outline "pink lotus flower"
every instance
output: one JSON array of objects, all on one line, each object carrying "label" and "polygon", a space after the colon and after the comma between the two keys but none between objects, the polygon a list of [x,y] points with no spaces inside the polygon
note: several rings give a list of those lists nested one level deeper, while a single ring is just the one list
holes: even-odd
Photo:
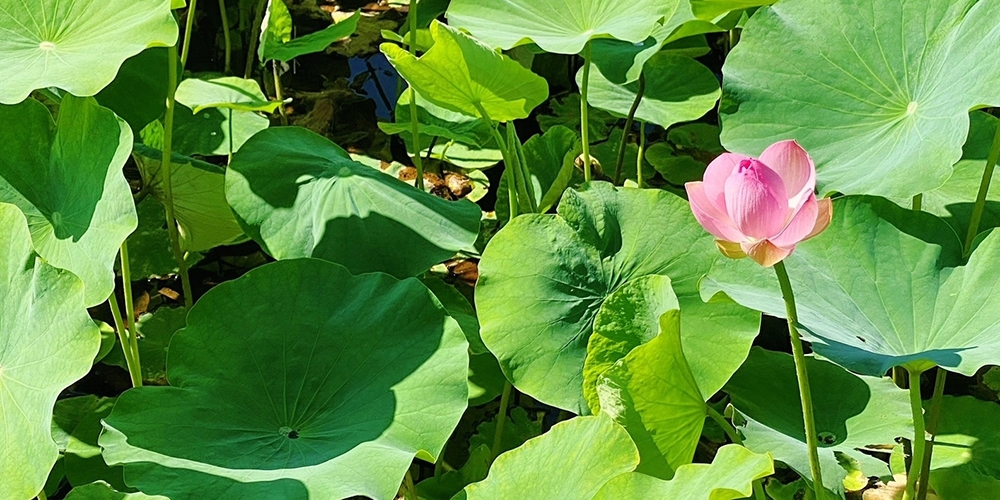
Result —
[{"label": "pink lotus flower", "polygon": [[770,267],[791,254],[797,244],[820,233],[829,225],[832,215],[832,203],[828,197],[818,201],[815,192],[815,166],[808,154],[793,140],[774,143],[757,158],[731,153],[723,153],[708,165],[702,182],[690,182],[685,185],[694,216],[705,229],[717,238],[716,243],[723,254],[731,258],[749,257],[762,266]]}]

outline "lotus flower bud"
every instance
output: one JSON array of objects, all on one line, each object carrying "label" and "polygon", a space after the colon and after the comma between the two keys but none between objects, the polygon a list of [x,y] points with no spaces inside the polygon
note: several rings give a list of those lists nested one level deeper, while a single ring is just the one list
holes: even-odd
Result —
[{"label": "lotus flower bud", "polygon": [[721,252],[729,258],[749,257],[762,266],[770,267],[791,254],[797,244],[820,233],[829,225],[832,215],[832,202],[827,197],[818,201],[815,192],[815,166],[808,154],[793,140],[777,142],[770,146],[757,158],[731,153],[723,153],[708,165],[702,182],[690,182],[685,185],[692,210],[699,223],[714,236]]}]

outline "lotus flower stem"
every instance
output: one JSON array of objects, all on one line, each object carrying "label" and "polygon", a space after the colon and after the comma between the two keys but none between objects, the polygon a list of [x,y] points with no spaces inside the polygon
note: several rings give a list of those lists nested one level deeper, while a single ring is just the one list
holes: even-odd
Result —
[{"label": "lotus flower stem", "polygon": [[226,10],[225,0],[218,0],[220,12],[225,48],[224,73],[227,75],[231,74],[231,54],[232,50],[231,43],[231,37],[227,11]]},{"label": "lotus flower stem", "polygon": [[581,127],[582,153],[584,164],[584,180],[589,182],[592,178],[591,167],[591,160],[589,144],[589,134],[588,105],[587,96],[588,92],[591,58],[591,43],[588,41],[585,46],[584,53],[584,64],[580,89],[581,99]]},{"label": "lotus flower stem", "polygon": [[[709,405],[705,405],[707,413],[723,430],[732,442],[740,446],[745,446],[743,441],[736,428],[717,411]],[[752,484],[755,500],[765,500],[768,498],[764,493],[760,479],[755,479]]]},{"label": "lotus flower stem", "polygon": [[920,469],[920,477],[926,478],[918,484],[917,497],[918,500],[924,500],[927,498],[931,461],[940,415],[940,406],[944,391],[946,379],[947,371],[938,367],[935,379],[935,385],[928,416],[926,430],[931,438],[926,444],[925,454]]},{"label": "lotus flower stem", "polygon": [[823,485],[821,468],[818,453],[818,437],[815,425],[813,406],[803,346],[797,327],[797,313],[792,289],[783,261],[778,261],[774,267],[785,303],[787,319],[803,415],[805,436],[809,454],[810,471],[812,476],[816,500],[824,500],[826,496],[826,491]]},{"label": "lotus flower stem", "polygon": [[186,65],[189,54],[191,35],[193,28],[193,24],[196,12],[197,0],[189,0],[189,3],[186,15],[186,23],[181,54],[180,56],[182,72]]},{"label": "lotus flower stem", "polygon": [[645,79],[644,74],[640,73],[638,81],[637,92],[626,119],[619,147],[614,173],[613,181],[616,185],[622,182],[621,177],[627,142],[627,138],[632,129],[635,114],[643,96],[645,88]]},{"label": "lotus flower stem", "polygon": [[967,258],[971,255],[973,244],[977,235],[992,177],[995,165],[1000,158],[1000,125],[998,125],[988,155],[977,197],[970,219],[970,223],[964,246],[964,257]]},{"label": "lotus flower stem", "polygon": [[132,350],[129,346],[131,345],[128,335],[117,301],[116,295],[113,291],[108,301],[111,310],[115,325],[115,329],[121,345],[126,362],[126,366],[130,376],[131,382],[133,387],[140,387],[142,384],[142,379],[141,372],[136,361],[133,357]]},{"label": "lotus flower stem", "polygon": [[503,432],[513,386],[510,382],[505,380],[505,382],[501,398],[500,405],[497,417],[497,424],[491,450],[491,462],[496,459],[500,453],[501,449]]},{"label": "lotus flower stem", "polygon": [[[173,202],[171,150],[175,102],[175,93],[177,86],[177,65],[178,57],[176,44],[168,48],[168,93],[164,121],[164,126],[161,168],[164,197],[163,201],[166,215],[168,234],[170,238],[172,253],[177,263],[183,291],[185,307],[189,310],[193,304],[193,296],[187,264],[184,258],[180,245]],[[190,33],[185,33],[186,39]]]},{"label": "lotus flower stem", "polygon": [[[137,339],[136,318],[134,310],[134,302],[132,293],[128,247],[127,240],[122,242],[120,249],[120,258],[125,306],[127,321],[125,325],[129,334],[129,343],[127,347],[131,350],[134,359],[136,371],[139,373],[141,385],[141,366]],[[123,353],[126,348],[125,344],[122,345]]]},{"label": "lotus flower stem", "polygon": [[637,174],[637,185],[639,189],[644,188],[643,170],[642,168],[646,146],[645,122],[641,121],[639,123],[639,142],[638,146],[636,170]]},{"label": "lotus flower stem", "polygon": [[913,500],[916,484],[921,479],[920,472],[924,458],[926,445],[926,433],[920,386],[920,378],[922,371],[908,368],[909,380],[909,389],[910,403],[914,426],[914,438],[912,442],[912,458],[907,473],[907,481],[902,500]]},{"label": "lotus flower stem", "polygon": [[[420,145],[418,107],[416,101],[416,93],[411,84],[409,91],[409,101],[411,124],[412,141],[413,147],[413,161],[416,172],[415,185],[419,190],[424,191],[424,172],[423,161],[420,155]],[[416,44],[417,40],[418,23],[417,16],[417,0],[411,0],[407,16],[409,25],[408,40],[408,50],[415,58],[417,54]]]}]

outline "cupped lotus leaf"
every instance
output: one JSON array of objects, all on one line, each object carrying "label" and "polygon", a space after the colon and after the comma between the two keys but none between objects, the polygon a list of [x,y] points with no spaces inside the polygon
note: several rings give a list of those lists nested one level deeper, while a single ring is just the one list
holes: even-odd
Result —
[{"label": "cupped lotus leaf", "polygon": [[[631,280],[653,274],[670,276],[682,312],[681,325],[685,354],[694,372],[703,374],[698,383],[705,394],[715,393],[744,359],[759,326],[759,315],[721,297],[705,303],[698,295],[697,283],[719,256],[713,240],[695,221],[685,200],[668,192],[615,187],[606,182],[594,182],[564,193],[556,215],[526,215],[515,218],[492,238],[480,261],[476,300],[484,343],[496,354],[506,374],[519,390],[553,406],[579,413],[590,411],[583,395],[583,367],[594,318],[607,296]],[[711,349],[700,350],[698,342],[709,342]]]},{"label": "cupped lotus leaf", "polygon": [[556,425],[542,436],[529,440],[522,446],[499,456],[493,464],[486,479],[468,486],[454,500],[467,500],[515,498],[529,492],[534,499],[591,499],[606,482],[615,476],[632,471],[640,460],[638,454],[626,431],[605,415],[574,418]]},{"label": "cupped lotus leaf", "polygon": [[351,159],[347,152],[323,137],[302,128],[283,127],[268,130],[255,136],[234,156],[226,175],[226,196],[241,225],[269,254],[278,259],[316,257],[344,265],[354,273],[381,271],[400,277],[413,276],[473,245],[478,235],[481,210],[474,204],[465,200],[450,202],[424,192]]},{"label": "cupped lotus leaf", "polygon": [[208,79],[189,78],[184,80],[178,85],[175,97],[178,102],[190,108],[195,115],[205,109],[211,108],[230,109],[238,111],[255,111],[273,113],[282,103],[278,101],[269,101],[260,89],[259,85],[256,81],[237,77],[219,77]]},{"label": "cupped lotus leaf", "polygon": [[[981,183],[989,150],[1000,120],[982,111],[970,112],[970,125],[969,134],[964,146],[961,160],[954,165],[953,173],[945,184],[933,190],[923,193],[921,209],[939,216],[952,226],[960,237],[964,239],[967,234],[975,200]],[[979,226],[979,232],[996,227],[1000,227],[1000,183],[991,183]],[[892,200],[901,206],[907,208],[911,206],[911,199],[900,198]]]},{"label": "cupped lotus leaf", "polygon": [[67,500],[170,500],[166,497],[155,495],[151,496],[140,492],[132,493],[124,493],[114,489],[110,484],[100,481],[77,487],[70,491],[65,498]]},{"label": "cupped lotus leaf", "polygon": [[600,490],[593,500],[610,500],[651,498],[697,500],[731,500],[747,498],[752,495],[752,481],[771,475],[774,471],[772,459],[769,455],[754,453],[740,445],[730,444],[720,448],[711,464],[689,464],[679,467],[674,477],[668,482],[637,472],[628,473],[613,478]]},{"label": "cupped lotus leaf", "polygon": [[597,388],[601,411],[610,415],[628,431],[640,454],[641,460],[635,471],[668,480],[677,468],[691,462],[701,436],[706,414],[706,405],[682,350],[679,311],[675,309],[663,314],[659,319],[659,335],[634,349],[599,376]]},{"label": "cupped lotus leaf", "polygon": [[518,45],[534,43],[547,52],[562,54],[580,54],[590,39],[608,37],[632,43],[643,42],[663,18],[669,18],[678,7],[680,0],[497,0],[487,3],[476,0],[452,0],[446,15],[450,24],[468,31],[488,45],[506,50]]},{"label": "cupped lotus leaf", "polygon": [[87,373],[100,346],[100,333],[85,308],[83,283],[69,272],[52,267],[35,253],[25,217],[16,206],[0,202],[0,304],[0,428],[0,469],[4,472],[0,487],[0,499],[31,499],[43,488],[50,470],[58,458],[58,447],[52,436],[53,407],[60,392]]},{"label": "cupped lotus leaf", "polygon": [[50,264],[71,271],[83,281],[85,286],[85,306],[93,306],[106,300],[114,288],[113,266],[120,245],[138,225],[130,188],[121,170],[132,148],[132,133],[127,124],[108,109],[101,107],[91,98],[78,98],[68,95],[62,100],[56,124],[44,105],[32,98],[14,106],[0,106],[0,163],[0,202],[12,203],[20,208],[27,218],[36,251]]},{"label": "cupped lotus leaf", "polygon": [[460,328],[430,292],[414,278],[401,281],[379,272],[355,276],[339,265],[311,258],[270,263],[212,289],[190,310],[186,328],[175,334],[169,349],[167,376],[171,387],[144,386],[121,394],[99,440],[109,465],[124,465],[126,482],[144,492],[178,498],[195,495],[216,499],[275,498],[342,498],[358,495],[391,500],[416,453],[430,459],[439,454],[467,406],[468,345]]},{"label": "cupped lotus leaf", "polygon": [[[676,123],[698,119],[714,107],[721,94],[718,80],[711,70],[690,57],[661,52],[649,58],[644,67],[645,83],[643,97],[635,113],[636,119],[669,128]],[[592,105],[623,117],[628,115],[640,86],[638,81],[622,85],[613,83],[603,76],[597,67],[591,70],[588,102]],[[576,78],[578,85],[582,85],[582,68]]]},{"label": "cupped lotus leaf", "polygon": [[177,25],[171,13],[169,0],[80,0],[69,2],[57,0],[8,2],[0,11],[0,57],[6,68],[0,76],[0,104],[13,104],[23,101],[33,90],[55,86],[77,96],[93,96],[113,81],[124,61],[151,46],[170,46],[176,43],[178,31]]},{"label": "cupped lotus leaf", "polygon": [[[996,363],[1000,356],[1000,306],[994,298],[1000,297],[1000,283],[996,280],[994,263],[1000,258],[1000,232],[993,231],[979,246],[963,267],[961,245],[952,228],[934,215],[906,210],[882,198],[849,197],[834,202],[833,219],[825,233],[798,245],[794,254],[784,260],[795,296],[802,333],[819,354],[855,372],[880,377],[895,365],[923,371],[935,364],[971,376],[984,365]],[[777,317],[785,317],[784,303],[772,272],[739,261],[721,262],[701,285],[704,295],[723,290],[738,303]]]},{"label": "cupped lotus leaf", "polygon": [[865,194],[906,198],[940,187],[952,173],[952,165],[958,161],[969,126],[968,110],[1000,102],[995,82],[1000,80],[1000,66],[979,63],[992,57],[1000,38],[1000,3],[977,0],[906,0],[888,3],[880,0],[833,0],[819,3],[808,0],[787,0],[759,10],[747,23],[740,41],[724,65],[723,144],[731,151],[755,155],[778,139],[797,139],[816,162],[820,193]]},{"label": "cupped lotus leaf", "polygon": [[[859,451],[875,445],[893,445],[896,438],[913,436],[913,427],[907,392],[898,388],[887,378],[855,375],[832,363],[809,356],[806,360],[812,396],[824,487],[843,493],[843,481],[848,471],[839,464],[840,455],[857,462],[865,476],[882,476],[891,473],[885,462]],[[811,481],[798,387],[792,355],[754,348],[744,365],[735,373],[725,388],[744,423],[739,428],[747,448],[758,453],[768,453]]]},{"label": "cupped lotus leaf", "polygon": [[[261,62],[272,60],[286,62],[302,55],[323,51],[334,42],[349,36],[356,32],[361,13],[360,9],[351,16],[321,30],[294,39],[290,38],[269,36],[270,28],[263,33],[264,41],[259,49]],[[281,4],[281,0],[271,0],[272,5]],[[291,20],[289,16],[289,29]],[[269,19],[275,19],[272,15]]]},{"label": "cupped lotus leaf", "polygon": [[597,387],[600,376],[637,347],[648,342],[660,334],[660,317],[669,311],[680,309],[668,276],[649,275],[637,278],[623,285],[607,297],[595,316],[592,333],[589,339],[583,371],[583,393],[591,411],[596,414],[600,409]]},{"label": "cupped lotus leaf", "polygon": [[941,401],[940,413],[933,451],[930,478],[930,486],[941,500],[993,500],[1000,489],[1000,433],[992,423],[1000,421],[1000,407],[996,403],[978,400],[972,397],[954,397],[946,396]]},{"label": "cupped lotus leaf", "polygon": [[[181,249],[185,252],[205,252],[217,246],[237,243],[246,238],[226,200],[225,193],[225,170],[219,166],[181,155],[174,154],[171,161],[172,197]],[[143,188],[163,204],[167,202],[162,171],[162,153],[158,150],[136,144],[134,157],[143,181]]]},{"label": "cupped lotus leaf", "polygon": [[400,74],[422,97],[443,108],[470,116],[503,122],[528,117],[532,110],[548,98],[548,83],[509,57],[486,46],[455,28],[435,21],[430,28],[435,43],[425,54],[418,58],[393,43],[384,43],[379,47]]},{"label": "cupped lotus leaf", "polygon": [[168,91],[168,49],[164,47],[152,47],[124,61],[114,80],[94,96],[98,103],[110,109],[129,124],[134,135],[138,135],[145,126],[160,117],[165,110]]}]

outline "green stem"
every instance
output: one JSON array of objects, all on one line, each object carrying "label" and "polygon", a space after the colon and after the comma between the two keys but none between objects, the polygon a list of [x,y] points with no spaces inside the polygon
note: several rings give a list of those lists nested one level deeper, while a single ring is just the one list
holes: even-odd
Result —
[{"label": "green stem", "polygon": [[115,325],[115,329],[119,339],[131,381],[133,387],[140,387],[142,383],[141,373],[132,355],[131,343],[128,338],[128,334],[118,305],[116,296],[113,292],[108,301],[111,310]]},{"label": "green stem", "polygon": [[249,40],[247,57],[245,66],[244,79],[249,79],[251,75],[253,63],[256,59],[256,55],[260,32],[263,21],[264,13],[267,7],[267,0],[260,0],[258,4],[254,22],[251,28],[251,36]]},{"label": "green stem", "polygon": [[926,446],[926,433],[922,405],[920,377],[922,372],[908,368],[909,380],[909,398],[914,427],[914,437],[912,441],[912,457],[907,472],[907,481],[902,500],[910,500],[914,498],[915,487],[920,478],[919,472],[923,462]]},{"label": "green stem", "polygon": [[410,469],[407,469],[401,488],[402,497],[406,500],[419,500],[419,497],[416,491],[413,478]]},{"label": "green stem", "polygon": [[[181,251],[172,195],[172,165],[171,161],[172,137],[175,103],[175,93],[177,85],[177,46],[168,47],[168,93],[164,118],[164,129],[161,172],[163,176],[162,180],[165,198],[163,201],[166,215],[168,234],[170,238],[172,253],[178,265],[179,273],[182,283],[185,307],[189,309],[193,304],[193,296],[187,264]],[[184,33],[187,39],[188,33]]]},{"label": "green stem", "polygon": [[728,39],[729,45],[729,51],[731,51],[738,43],[740,39],[741,32],[740,28],[734,28],[729,31],[729,35]]},{"label": "green stem", "polygon": [[[707,413],[723,430],[732,442],[740,446],[745,446],[741,437],[733,425],[728,421],[717,411],[706,403]],[[753,480],[752,487],[753,485],[754,496],[756,500],[766,500],[767,498],[765,494],[760,480]]]},{"label": "green stem", "polygon": [[506,146],[509,155],[515,163],[514,166],[517,174],[516,178],[518,182],[515,186],[518,192],[519,201],[523,204],[521,208],[525,213],[537,213],[538,209],[533,188],[530,181],[530,173],[527,169],[526,158],[517,135],[515,126],[513,121],[507,121],[506,126],[507,137]]},{"label": "green stem", "polygon": [[186,65],[189,55],[190,42],[196,10],[197,0],[189,0],[189,5],[186,16],[187,16],[182,48],[180,57],[182,72]]},{"label": "green stem", "polygon": [[642,121],[639,122],[639,143],[638,147],[636,171],[637,175],[637,184],[638,188],[644,188],[643,169],[644,156],[646,147],[645,123]]},{"label": "green stem", "polygon": [[987,159],[978,193],[971,217],[968,231],[965,242],[965,259],[971,255],[973,243],[978,232],[982,214],[985,208],[986,199],[989,189],[995,165],[1000,157],[1000,124],[998,124]]},{"label": "green stem", "polygon": [[517,166],[518,159],[514,158],[498,130],[498,125],[494,124],[488,112],[480,103],[475,103],[476,107],[482,118],[486,120],[492,125],[490,129],[493,138],[501,152],[505,169],[504,174],[508,175],[507,180],[507,184],[509,212],[509,220],[513,220],[520,213],[519,208],[519,193],[517,189],[517,179],[518,175]]},{"label": "green stem", "polygon": [[126,327],[128,330],[130,342],[129,346],[133,355],[136,369],[141,377],[141,362],[140,358],[137,338],[136,317],[134,310],[134,302],[131,285],[130,264],[127,240],[122,243],[120,250],[120,260],[123,284],[123,291],[127,318]]},{"label": "green stem", "polygon": [[818,437],[815,426],[813,406],[803,346],[797,327],[797,312],[795,304],[793,291],[783,262],[778,262],[774,266],[786,307],[787,319],[803,415],[805,436],[808,449],[810,468],[817,500],[824,500],[826,492],[822,482],[822,473],[818,453]]},{"label": "green stem", "polygon": [[36,498],[39,500],[47,500],[47,497],[43,488],[43,490],[39,492]]},{"label": "green stem", "polygon": [[505,381],[500,403],[497,419],[497,424],[493,442],[491,449],[491,454],[493,461],[500,453],[503,432],[512,391],[512,385],[509,381]]},{"label": "green stem", "polygon": [[940,413],[940,408],[945,386],[947,371],[938,367],[936,375],[934,390],[927,419],[927,433],[931,435],[931,439],[926,444],[925,454],[921,464],[920,477],[926,478],[918,484],[917,500],[925,500],[927,496],[929,483],[929,477],[932,455],[935,442]]},{"label": "green stem", "polygon": [[589,139],[588,102],[587,98],[588,92],[590,70],[591,56],[591,45],[589,41],[585,44],[584,55],[584,65],[580,90],[581,96],[581,124],[582,152],[584,164],[584,173],[585,181],[590,181],[592,178]]},{"label": "green stem", "polygon": [[225,0],[218,0],[224,39],[225,50],[224,67],[224,73],[227,75],[231,74],[231,37],[227,11],[226,9]]},{"label": "green stem", "polygon": [[[419,131],[418,108],[416,101],[416,94],[411,84],[410,89],[410,110],[413,151],[413,160],[416,171],[416,176],[415,183],[416,187],[422,191],[424,190],[424,168],[422,159],[420,156],[420,140]],[[416,58],[417,52],[416,46],[417,38],[417,0],[411,0],[407,16],[409,28],[408,39],[408,52]]]},{"label": "green stem", "polygon": [[271,62],[276,98],[281,103],[278,108],[280,113],[282,125],[287,126],[288,124],[288,119],[284,104],[283,92],[282,89],[279,72],[277,67],[278,61],[272,60]]},{"label": "green stem", "polygon": [[636,95],[631,106],[624,125],[615,166],[613,181],[616,185],[622,182],[621,177],[627,142],[627,138],[632,129],[635,114],[644,94],[645,86],[645,79],[644,74],[640,73]]}]

